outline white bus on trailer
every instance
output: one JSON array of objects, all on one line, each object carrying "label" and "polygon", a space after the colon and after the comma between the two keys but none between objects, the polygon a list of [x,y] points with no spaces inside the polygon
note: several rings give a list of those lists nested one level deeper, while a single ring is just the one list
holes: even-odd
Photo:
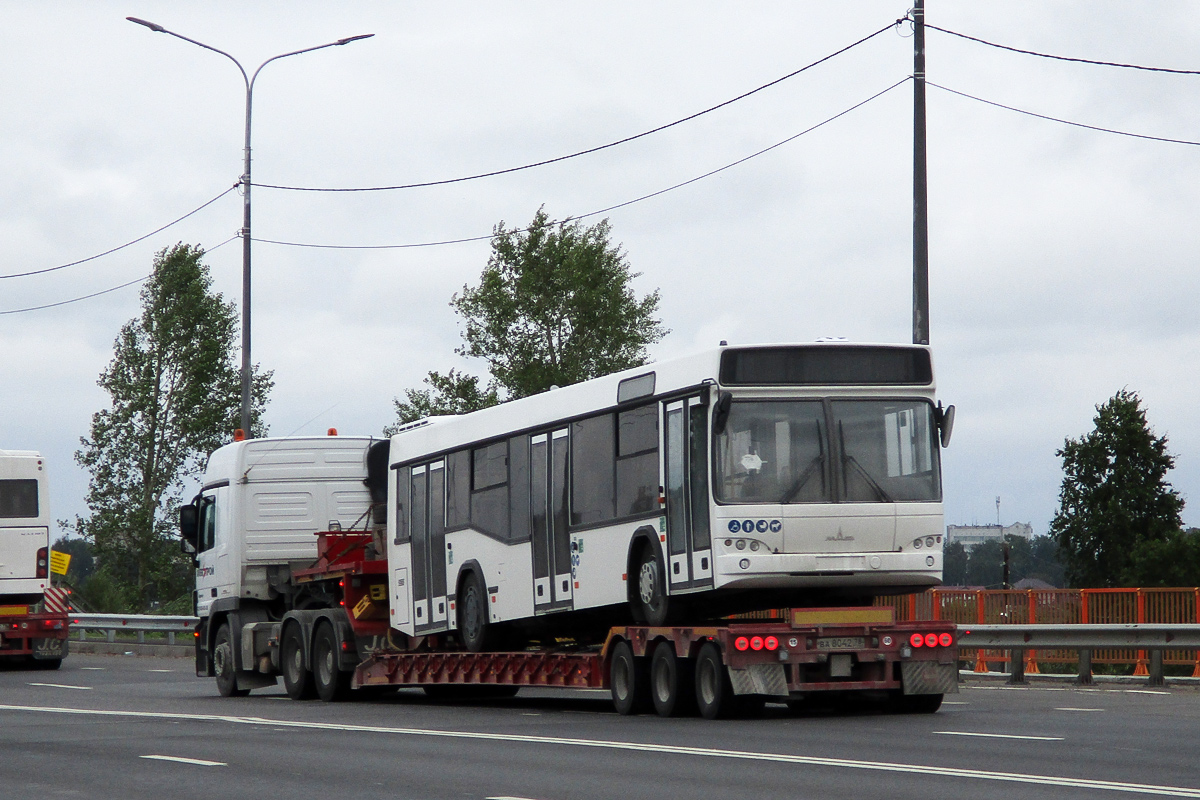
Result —
[{"label": "white bus on trailer", "polygon": [[614,624],[610,608],[626,605],[634,622],[656,625],[704,619],[751,608],[828,604],[937,585],[942,571],[942,514],[939,446],[948,443],[954,413],[937,402],[929,349],[923,346],[828,343],[724,347],[558,389],[467,415],[427,419],[405,427],[390,440],[388,539],[391,626],[413,637],[453,630],[468,650],[489,650],[499,629],[552,630],[558,621],[575,630],[592,613],[602,629]]}]

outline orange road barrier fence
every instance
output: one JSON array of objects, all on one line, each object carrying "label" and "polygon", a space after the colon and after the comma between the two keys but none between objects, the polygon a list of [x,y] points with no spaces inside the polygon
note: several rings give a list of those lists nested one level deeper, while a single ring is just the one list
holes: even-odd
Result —
[{"label": "orange road barrier fence", "polygon": [[[877,597],[874,605],[894,607],[897,621],[950,620],[960,625],[1035,624],[1175,624],[1200,622],[1200,588],[1161,588],[1002,590],[936,588],[918,594]],[[1132,666],[1134,675],[1149,675],[1147,650],[1097,650],[1092,655],[1092,663]],[[1078,653],[1062,650],[1025,652],[1025,673],[1039,674],[1039,665],[1077,664]],[[1004,665],[1008,660],[1007,651],[962,648],[960,660],[973,664],[974,671],[982,673],[993,671],[992,665]],[[1193,677],[1200,677],[1200,650],[1164,651],[1164,665],[1191,666]]]}]

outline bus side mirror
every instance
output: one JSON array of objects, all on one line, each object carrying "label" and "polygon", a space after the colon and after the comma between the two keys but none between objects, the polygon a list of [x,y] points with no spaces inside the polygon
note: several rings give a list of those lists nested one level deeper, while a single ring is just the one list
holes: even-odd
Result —
[{"label": "bus side mirror", "polygon": [[950,405],[943,410],[939,401],[938,412],[938,424],[940,435],[941,446],[945,449],[949,445],[951,438],[955,416],[955,405]]},{"label": "bus side mirror", "polygon": [[194,504],[189,504],[181,507],[179,511],[180,535],[184,545],[183,552],[195,553],[196,549],[198,533],[198,507]]},{"label": "bus side mirror", "polygon": [[732,397],[729,392],[721,392],[718,396],[717,400],[714,406],[713,419],[713,429],[715,435],[719,435],[724,432],[730,412]]}]

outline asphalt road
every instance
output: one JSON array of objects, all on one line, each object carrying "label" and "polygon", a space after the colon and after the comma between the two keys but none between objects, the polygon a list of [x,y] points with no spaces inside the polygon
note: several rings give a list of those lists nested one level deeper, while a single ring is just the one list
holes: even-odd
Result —
[{"label": "asphalt road", "polygon": [[193,677],[190,660],[72,654],[59,672],[0,670],[0,799],[64,797],[171,800],[178,798],[325,798],[602,800],[732,798],[1072,798],[1173,796],[1200,798],[1200,691],[1190,687],[1153,690],[1128,685],[1083,689],[1060,683],[1016,688],[993,682],[969,682],[934,715],[899,716],[852,708],[793,716],[784,706],[770,706],[760,719],[721,721],[617,716],[604,693],[527,690],[513,700],[466,704],[437,702],[411,691],[340,704],[290,701],[280,688],[257,690],[248,698],[220,699],[211,680]]}]

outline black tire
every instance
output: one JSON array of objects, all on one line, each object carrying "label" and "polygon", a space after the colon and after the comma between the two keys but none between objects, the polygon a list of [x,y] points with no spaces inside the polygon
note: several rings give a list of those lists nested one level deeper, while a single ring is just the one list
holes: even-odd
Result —
[{"label": "black tire", "polygon": [[726,667],[723,663],[719,647],[711,642],[707,642],[701,649],[696,660],[695,671],[695,691],[698,709],[701,716],[706,719],[728,718],[735,714],[737,703]]},{"label": "black tire", "polygon": [[298,624],[289,624],[283,636],[280,646],[280,666],[286,693],[294,700],[309,700],[317,697],[312,673],[304,663],[304,643],[301,629]]},{"label": "black tire", "polygon": [[645,544],[640,551],[633,580],[633,596],[631,600],[631,610],[635,621],[653,626],[666,625],[670,617],[670,602],[666,592],[666,572],[660,556],[652,545]]},{"label": "black tire", "polygon": [[476,571],[471,571],[464,578],[459,587],[456,608],[458,635],[464,649],[470,652],[485,652],[492,649],[494,638],[494,627],[490,623],[490,615],[489,598],[483,582]]},{"label": "black tire", "polygon": [[328,702],[338,702],[346,699],[349,695],[352,677],[352,673],[340,670],[338,666],[339,650],[337,639],[332,626],[327,621],[318,626],[313,636],[312,655],[312,671],[316,693],[321,700]]},{"label": "black tire", "polygon": [[650,698],[649,671],[644,663],[645,659],[636,658],[629,643],[623,640],[614,646],[610,662],[609,678],[612,701],[617,712],[622,715],[631,715],[648,711],[652,703]]},{"label": "black tire", "polygon": [[249,695],[250,689],[242,689],[238,687],[231,632],[228,623],[222,623],[216,632],[212,655],[216,682],[219,693],[223,697],[243,697]]},{"label": "black tire", "polygon": [[694,667],[690,660],[676,656],[674,643],[662,640],[656,647],[651,658],[650,669],[650,686],[654,707],[659,716],[670,717],[693,715],[697,710]]}]

